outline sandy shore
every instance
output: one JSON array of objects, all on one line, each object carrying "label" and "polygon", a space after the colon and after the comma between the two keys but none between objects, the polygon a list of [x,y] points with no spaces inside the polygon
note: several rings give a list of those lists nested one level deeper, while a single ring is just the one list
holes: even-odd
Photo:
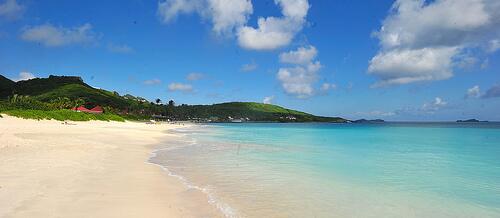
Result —
[{"label": "sandy shore", "polygon": [[167,137],[178,137],[171,134],[166,134],[165,130],[178,127],[173,125],[149,125],[131,122],[122,123],[116,122],[70,122],[76,125],[64,125],[57,121],[42,121],[26,120],[4,116],[0,121],[0,217],[216,217],[218,213],[208,204],[206,196],[199,192],[187,189],[178,179],[168,176],[160,167],[146,163],[152,149]]}]

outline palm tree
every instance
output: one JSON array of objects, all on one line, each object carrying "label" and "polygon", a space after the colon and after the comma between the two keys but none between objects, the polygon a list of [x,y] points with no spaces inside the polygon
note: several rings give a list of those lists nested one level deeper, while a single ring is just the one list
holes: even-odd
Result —
[{"label": "palm tree", "polygon": [[168,103],[168,106],[172,106],[171,107],[175,106],[175,102],[172,100],[171,99]]},{"label": "palm tree", "polygon": [[160,104],[161,102],[161,98],[160,100],[159,98],[155,100],[156,104]]},{"label": "palm tree", "polygon": [[75,108],[80,106],[86,103],[85,102],[82,98],[77,98],[77,99],[73,101],[72,107],[76,107]]}]

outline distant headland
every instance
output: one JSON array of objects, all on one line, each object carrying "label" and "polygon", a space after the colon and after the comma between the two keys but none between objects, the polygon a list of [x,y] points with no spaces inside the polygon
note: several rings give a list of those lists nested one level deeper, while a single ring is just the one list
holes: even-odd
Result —
[{"label": "distant headland", "polygon": [[385,123],[385,120],[379,119],[374,119],[370,120],[364,119],[359,119],[351,122],[354,123]]},{"label": "distant headland", "polygon": [[489,122],[487,121],[482,121],[475,119],[468,119],[466,120],[458,120],[455,122],[462,123],[474,123]]}]

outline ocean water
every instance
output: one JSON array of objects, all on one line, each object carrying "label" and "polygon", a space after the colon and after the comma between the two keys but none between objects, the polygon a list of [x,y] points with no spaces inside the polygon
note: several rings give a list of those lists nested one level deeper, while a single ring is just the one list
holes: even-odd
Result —
[{"label": "ocean water", "polygon": [[184,136],[169,144],[168,149],[157,150],[151,162],[162,165],[173,175],[181,179],[190,187],[206,193],[208,201],[226,217],[500,217],[500,123],[397,123],[375,124],[279,124],[245,123],[241,124],[226,124],[204,125],[176,131]]}]

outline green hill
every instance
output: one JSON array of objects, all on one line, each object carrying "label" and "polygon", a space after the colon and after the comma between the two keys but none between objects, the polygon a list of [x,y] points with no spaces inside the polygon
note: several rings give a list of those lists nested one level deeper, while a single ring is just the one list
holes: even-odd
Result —
[{"label": "green hill", "polygon": [[127,109],[138,104],[138,100],[139,98],[128,95],[130,97],[121,96],[117,93],[101,89],[94,88],[83,82],[83,81],[80,77],[68,76],[52,76],[52,75],[47,78],[38,78],[17,82],[7,88],[7,90],[1,93],[0,98],[6,99],[9,96],[15,94],[23,96],[29,96],[42,102],[49,102],[58,98],[68,98],[71,100],[80,99],[84,102],[98,105],[107,106],[120,110]]},{"label": "green hill", "polygon": [[206,119],[223,122],[230,121],[229,118],[238,119],[248,119],[252,121],[287,122],[346,122],[347,120],[337,117],[321,117],[298,111],[285,108],[275,105],[251,102],[230,102],[211,105],[182,105],[177,107],[181,110],[177,110],[184,114],[176,114],[176,116],[192,119]]},{"label": "green hill", "polygon": [[0,76],[0,97],[3,96],[7,96],[13,94],[11,93],[13,88],[16,83],[13,81],[1,75]]},{"label": "green hill", "polygon": [[35,98],[41,101],[49,101],[58,97],[66,97],[71,99],[75,99],[79,98],[84,100],[85,102],[89,102],[101,105],[124,109],[131,104],[123,97],[115,93],[103,90],[97,89],[87,86],[79,84],[66,84],[35,96]]},{"label": "green hill", "polygon": [[[347,120],[337,117],[321,117],[298,111],[284,108],[276,105],[248,102],[233,102],[210,105],[184,105],[174,106],[173,102],[167,105],[159,104],[155,104],[147,101],[143,98],[127,95],[122,96],[115,92],[94,88],[85,83],[80,77],[62,76],[50,76],[47,78],[38,78],[24,81],[14,82],[2,76],[0,79],[1,88],[0,93],[0,99],[6,99],[13,95],[22,96],[22,104],[19,103],[9,108],[16,107],[39,110],[66,109],[74,106],[78,102],[103,106],[109,112],[120,114],[129,118],[141,118],[146,119],[152,115],[160,115],[177,120],[192,120],[225,122],[237,119],[255,121],[290,122],[344,122]],[[20,101],[18,97],[15,101]]]},{"label": "green hill", "polygon": [[24,95],[36,96],[66,85],[72,84],[76,84],[87,87],[92,88],[84,83],[80,77],[66,76],[52,76],[52,75],[47,78],[36,78],[28,80],[25,80],[17,82],[13,90],[15,94]]}]

